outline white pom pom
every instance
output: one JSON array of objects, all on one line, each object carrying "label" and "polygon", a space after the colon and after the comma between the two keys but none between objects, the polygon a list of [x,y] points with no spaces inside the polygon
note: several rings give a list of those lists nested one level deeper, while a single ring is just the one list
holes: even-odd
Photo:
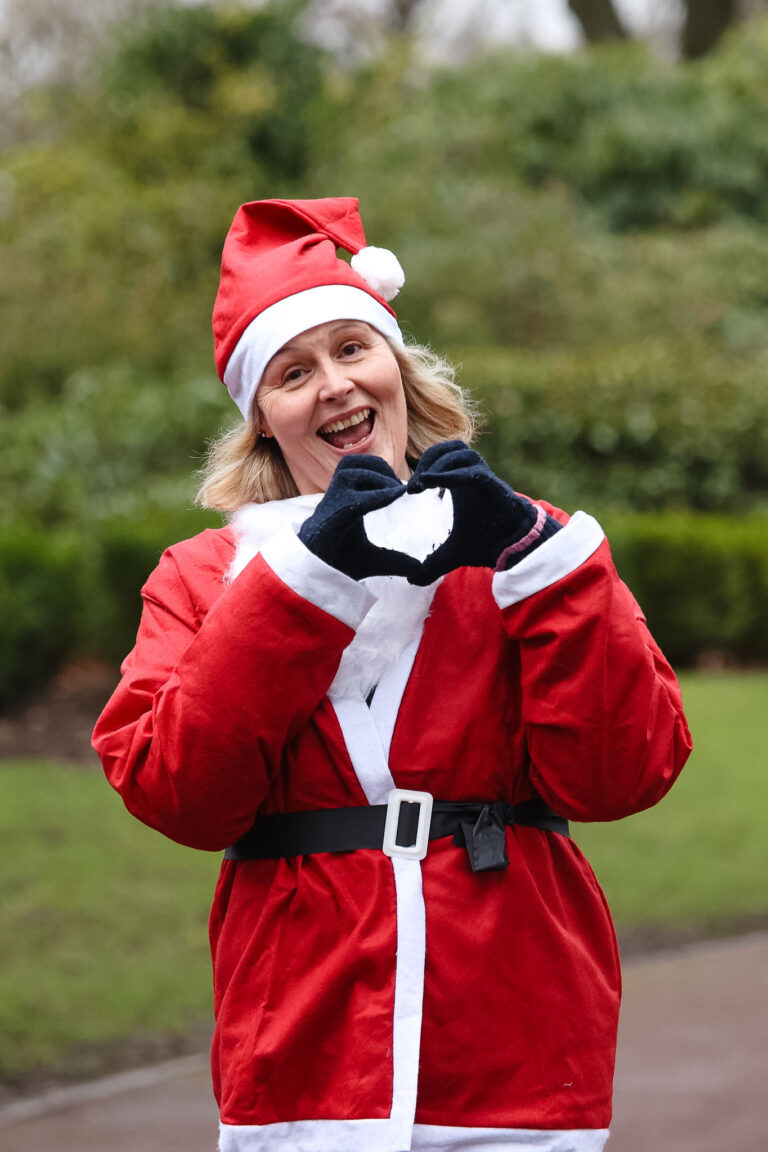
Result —
[{"label": "white pom pom", "polygon": [[393,299],[405,283],[405,276],[402,268],[394,253],[387,249],[369,246],[360,250],[351,260],[351,266],[379,296],[388,302]]}]

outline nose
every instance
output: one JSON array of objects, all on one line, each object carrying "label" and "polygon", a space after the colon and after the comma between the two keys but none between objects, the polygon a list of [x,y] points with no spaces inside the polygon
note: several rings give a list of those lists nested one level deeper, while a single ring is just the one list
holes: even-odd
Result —
[{"label": "nose", "polygon": [[350,366],[339,362],[332,358],[324,359],[318,366],[318,374],[319,382],[318,397],[323,400],[335,400],[344,398],[354,389],[355,385],[349,370]]}]

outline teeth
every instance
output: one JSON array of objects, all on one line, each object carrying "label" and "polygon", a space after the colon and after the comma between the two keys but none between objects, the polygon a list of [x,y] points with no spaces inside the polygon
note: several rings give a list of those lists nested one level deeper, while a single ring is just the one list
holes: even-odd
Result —
[{"label": "teeth", "polygon": [[361,423],[371,415],[371,409],[367,408],[342,421],[329,422],[320,429],[320,433],[335,433]]}]

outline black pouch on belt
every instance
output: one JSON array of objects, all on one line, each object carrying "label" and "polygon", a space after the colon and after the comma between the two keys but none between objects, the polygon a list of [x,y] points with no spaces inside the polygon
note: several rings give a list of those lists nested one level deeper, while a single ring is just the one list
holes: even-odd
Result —
[{"label": "black pouch on belt", "polygon": [[[474,824],[462,820],[454,837],[454,843],[466,848],[472,872],[502,870],[508,867],[509,861],[506,850],[506,839],[505,826],[509,821],[508,817],[511,812],[511,806],[502,802],[484,805]],[[504,812],[505,808],[509,809],[509,813]]]}]

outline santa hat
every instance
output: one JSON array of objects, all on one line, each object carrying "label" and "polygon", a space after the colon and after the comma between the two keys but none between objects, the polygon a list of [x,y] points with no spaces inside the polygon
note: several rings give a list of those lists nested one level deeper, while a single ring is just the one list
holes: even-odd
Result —
[{"label": "santa hat", "polygon": [[[342,319],[363,320],[397,343],[404,343],[395,314],[388,303],[404,284],[404,274],[394,254],[386,249],[367,247],[356,198],[343,197],[300,201],[270,200],[245,203],[237,212],[224,244],[220,284],[213,312],[214,349],[217,372],[244,417],[248,417],[263,372],[270,359],[289,339],[319,324]],[[338,247],[352,254],[351,264],[336,256]]]}]

